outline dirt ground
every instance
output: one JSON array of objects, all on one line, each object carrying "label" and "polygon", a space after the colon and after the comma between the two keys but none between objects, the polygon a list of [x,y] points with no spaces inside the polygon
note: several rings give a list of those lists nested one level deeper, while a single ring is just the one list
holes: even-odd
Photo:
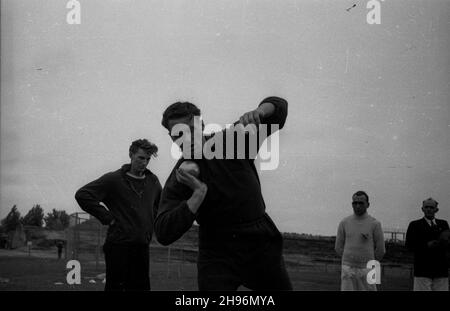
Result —
[{"label": "dirt ground", "polygon": [[[29,255],[26,249],[19,250],[0,250],[0,291],[14,290],[23,291],[102,291],[104,287],[102,273],[104,273],[104,263],[100,262],[96,265],[96,261],[80,259],[81,267],[81,285],[67,285],[66,276],[69,271],[66,267],[67,259],[57,259],[56,251],[34,250]],[[159,291],[163,290],[176,291],[182,290],[193,291],[197,290],[197,276],[196,263],[178,260],[173,257],[169,264],[164,254],[158,254],[151,257],[150,272],[152,290]],[[339,266],[322,264],[311,266],[292,264],[288,262],[287,267],[295,291],[339,291],[340,275]],[[379,290],[395,290],[406,291],[411,289],[411,282],[409,270],[393,268],[385,268]],[[248,290],[243,287],[239,290]]]}]

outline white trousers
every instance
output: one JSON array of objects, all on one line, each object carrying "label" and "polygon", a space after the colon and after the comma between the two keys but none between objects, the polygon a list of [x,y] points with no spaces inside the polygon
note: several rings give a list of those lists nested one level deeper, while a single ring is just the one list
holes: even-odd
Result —
[{"label": "white trousers", "polygon": [[370,270],[366,268],[358,268],[345,265],[341,265],[341,291],[377,291],[376,284],[369,284],[367,281],[367,276]]}]

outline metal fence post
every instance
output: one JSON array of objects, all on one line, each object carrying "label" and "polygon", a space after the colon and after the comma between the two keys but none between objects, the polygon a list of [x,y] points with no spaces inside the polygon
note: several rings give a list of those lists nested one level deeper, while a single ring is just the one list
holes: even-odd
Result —
[{"label": "metal fence post", "polygon": [[[181,276],[181,260],[179,260],[178,269],[178,277],[180,280]],[[179,257],[182,257],[182,253],[183,251],[184,250],[180,249],[181,256]]]},{"label": "metal fence post", "polygon": [[169,278],[170,268],[170,260],[171,252],[171,248],[169,245],[168,249],[168,253],[167,266],[167,278]]},{"label": "metal fence post", "polygon": [[181,269],[179,270],[181,270],[181,274],[182,274],[182,270],[184,263],[184,249],[181,249],[181,261],[180,265]]},{"label": "metal fence post", "polygon": [[100,243],[102,231],[102,227],[100,223],[99,227],[99,230],[97,232],[97,241],[95,257],[96,265],[96,270],[100,269],[99,268],[99,261]]}]

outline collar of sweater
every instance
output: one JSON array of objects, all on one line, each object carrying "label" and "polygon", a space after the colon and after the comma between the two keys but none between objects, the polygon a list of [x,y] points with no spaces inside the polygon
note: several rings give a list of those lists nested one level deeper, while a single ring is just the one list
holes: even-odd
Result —
[{"label": "collar of sweater", "polygon": [[[121,171],[122,175],[125,176],[129,171],[130,173],[131,165],[132,164],[124,164],[123,166],[122,164]],[[148,169],[146,168],[144,172],[144,176],[147,177],[151,175],[153,173]]]},{"label": "collar of sweater", "polygon": [[369,215],[366,211],[366,213],[360,216],[359,216],[355,214],[353,214],[353,218],[356,220],[361,221],[366,219],[370,216]]}]

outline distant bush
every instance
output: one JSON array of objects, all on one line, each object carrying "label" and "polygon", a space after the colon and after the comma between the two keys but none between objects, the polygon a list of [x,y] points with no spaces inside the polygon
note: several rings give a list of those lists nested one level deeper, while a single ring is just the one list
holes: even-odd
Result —
[{"label": "distant bush", "polygon": [[45,222],[45,226],[47,229],[54,230],[63,230],[69,226],[70,222],[70,216],[63,210],[59,210],[53,209],[51,213],[47,213],[47,214],[44,218]]}]

